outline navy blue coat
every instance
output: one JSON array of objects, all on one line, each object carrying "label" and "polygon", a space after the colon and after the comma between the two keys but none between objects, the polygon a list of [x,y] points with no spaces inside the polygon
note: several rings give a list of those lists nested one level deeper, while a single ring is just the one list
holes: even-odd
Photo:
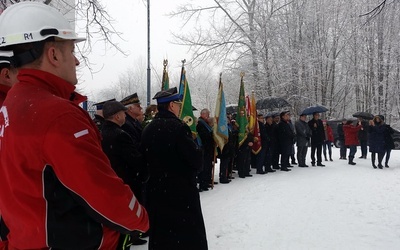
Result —
[{"label": "navy blue coat", "polygon": [[279,151],[281,154],[285,154],[289,155],[292,153],[292,149],[293,143],[295,136],[294,132],[291,126],[288,122],[282,121],[278,124],[278,139]]},{"label": "navy blue coat", "polygon": [[382,125],[378,125],[374,126],[369,126],[369,134],[368,138],[369,146],[369,152],[376,153],[384,153],[385,151],[385,133],[386,127]]}]

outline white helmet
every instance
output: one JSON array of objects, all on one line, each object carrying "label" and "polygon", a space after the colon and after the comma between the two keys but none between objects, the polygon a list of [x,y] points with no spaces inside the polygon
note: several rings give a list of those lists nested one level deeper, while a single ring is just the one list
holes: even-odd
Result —
[{"label": "white helmet", "polygon": [[13,56],[13,51],[0,51],[0,64],[11,64]]},{"label": "white helmet", "polygon": [[56,37],[68,40],[73,40],[77,42],[86,40],[77,36],[77,35],[71,27],[70,24],[59,11],[54,8],[39,2],[21,2],[12,5],[5,10],[0,16],[0,47],[42,41],[50,37]]}]

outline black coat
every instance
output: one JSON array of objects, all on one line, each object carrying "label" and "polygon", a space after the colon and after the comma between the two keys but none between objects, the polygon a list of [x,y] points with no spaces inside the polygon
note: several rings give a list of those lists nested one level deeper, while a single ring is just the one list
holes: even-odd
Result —
[{"label": "black coat", "polygon": [[384,153],[385,151],[385,134],[386,126],[384,125],[376,125],[374,126],[369,126],[369,136],[368,138],[369,152],[376,153]]},{"label": "black coat", "polygon": [[270,143],[270,139],[268,135],[266,125],[261,122],[258,121],[259,125],[260,136],[261,138],[262,147],[265,148],[267,147],[268,143]]},{"label": "black coat", "polygon": [[363,128],[358,131],[358,139],[361,143],[361,141],[366,141],[364,142],[368,141],[368,131],[369,127],[368,122],[364,121],[361,122],[362,127]]},{"label": "black coat", "polygon": [[205,158],[209,159],[209,158],[213,159],[214,155],[215,145],[215,141],[214,143],[212,128],[200,117],[196,126],[196,131],[197,129],[198,136],[200,136],[201,141],[204,152]]},{"label": "black coat", "polygon": [[279,153],[289,155],[291,154],[292,150],[293,143],[295,136],[294,132],[291,125],[287,122],[281,120],[278,125],[278,137]]},{"label": "black coat", "polygon": [[103,117],[97,114],[95,114],[94,117],[93,121],[98,129],[100,131],[101,131],[103,124],[105,120]]},{"label": "black coat", "polygon": [[395,147],[394,141],[392,135],[393,133],[394,135],[394,131],[389,124],[385,124],[386,130],[385,128],[384,134],[385,148],[388,149],[394,149]]},{"label": "black coat", "polygon": [[121,128],[128,133],[131,137],[133,141],[134,145],[137,150],[139,150],[140,142],[141,141],[142,129],[141,123],[136,119],[132,118],[131,116],[127,114],[126,117],[126,121],[124,125]]},{"label": "black coat", "polygon": [[278,130],[278,125],[275,123],[270,124],[272,125],[267,124],[265,125],[267,136],[268,134],[269,140],[269,148],[277,148],[278,146],[278,134],[277,136]]},{"label": "black coat", "polygon": [[224,146],[222,152],[221,151],[219,147],[217,148],[218,152],[218,158],[222,159],[226,159],[233,158],[235,155],[236,149],[236,145],[237,141],[235,137],[234,130],[233,132],[232,127],[229,123],[228,126],[228,141]]},{"label": "black coat", "polygon": [[118,125],[113,122],[106,120],[103,124],[101,133],[102,135],[102,149],[110,161],[112,167],[116,173],[125,183],[129,185],[137,198],[141,202],[143,201],[142,196],[142,183],[146,181],[147,177],[147,170],[144,164],[142,155],[135,147],[131,138],[128,133],[121,129]]},{"label": "black coat", "polygon": [[319,119],[317,120],[313,119],[309,121],[308,124],[312,132],[311,141],[311,145],[316,145],[323,144],[323,143],[325,139],[325,132],[324,130],[322,121]]},{"label": "black coat", "polygon": [[341,124],[338,124],[337,129],[338,139],[344,143],[345,138],[344,133],[343,127],[343,123],[339,123]]},{"label": "black coat", "polygon": [[201,209],[199,193],[196,184],[196,176],[202,165],[202,158],[201,151],[192,139],[192,134],[189,127],[185,124],[172,113],[161,109],[156,115],[152,122],[144,128],[142,135],[142,140],[141,149],[150,172],[150,176],[147,186],[147,208],[150,220],[150,229],[149,249],[173,249],[184,250],[188,249],[203,250],[208,248],[204,223]]}]

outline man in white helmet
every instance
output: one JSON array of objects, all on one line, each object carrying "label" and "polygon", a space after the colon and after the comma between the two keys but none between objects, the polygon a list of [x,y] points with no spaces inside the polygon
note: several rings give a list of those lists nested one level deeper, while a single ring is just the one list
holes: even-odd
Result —
[{"label": "man in white helmet", "polygon": [[121,234],[129,234],[136,230],[143,232],[147,231],[149,226],[147,212],[140,204],[130,189],[115,173],[101,147],[100,134],[86,111],[77,105],[86,98],[73,91],[77,83],[76,68],[79,63],[74,54],[75,42],[82,41],[75,33],[68,22],[57,10],[44,4],[33,2],[22,2],[11,6],[0,15],[0,50],[11,49],[14,53],[14,62],[19,71],[18,81],[8,93],[0,112],[0,211],[10,231],[8,235],[10,249],[116,249]]}]

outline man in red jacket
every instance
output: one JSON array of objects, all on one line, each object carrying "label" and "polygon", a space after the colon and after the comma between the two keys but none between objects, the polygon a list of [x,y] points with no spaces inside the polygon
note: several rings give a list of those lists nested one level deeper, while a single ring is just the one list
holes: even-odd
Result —
[{"label": "man in red jacket", "polygon": [[0,113],[0,210],[10,231],[8,235],[10,249],[116,249],[121,234],[129,234],[135,230],[144,232],[148,230],[149,224],[146,210],[140,204],[130,189],[113,171],[107,158],[101,149],[100,134],[86,111],[77,105],[86,98],[73,91],[77,83],[76,68],[79,63],[74,54],[74,43],[84,39],[78,38],[66,19],[55,9],[41,3],[33,2],[20,2],[6,9],[0,17],[0,49],[5,47],[14,51],[14,62],[19,70],[18,81],[8,93]]}]

